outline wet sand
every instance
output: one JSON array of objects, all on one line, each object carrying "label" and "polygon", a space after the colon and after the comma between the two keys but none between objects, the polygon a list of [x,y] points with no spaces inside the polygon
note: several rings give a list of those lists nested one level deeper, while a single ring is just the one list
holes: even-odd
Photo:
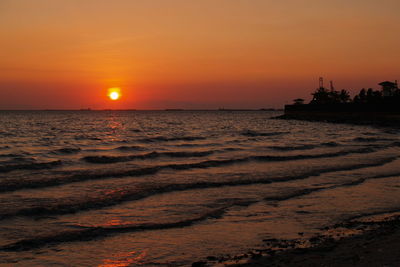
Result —
[{"label": "wet sand", "polygon": [[244,254],[226,258],[217,258],[209,257],[209,261],[199,262],[193,264],[193,266],[308,266],[400,266],[400,215],[388,215],[382,216],[380,215],[360,220],[355,220],[330,227],[326,227],[320,235],[309,238],[301,238],[294,240],[264,240],[265,244],[268,248],[251,251]]}]

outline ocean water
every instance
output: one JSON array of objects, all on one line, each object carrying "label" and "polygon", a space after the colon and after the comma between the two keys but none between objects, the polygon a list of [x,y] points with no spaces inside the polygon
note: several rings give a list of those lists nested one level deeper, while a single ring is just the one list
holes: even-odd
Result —
[{"label": "ocean water", "polygon": [[400,142],[398,129],[316,122],[273,120],[269,118],[280,114],[276,112],[256,111],[38,111],[33,112],[1,111],[0,116],[0,265],[26,266],[185,266],[210,256],[235,255],[262,246],[264,238],[290,239],[298,237],[300,231],[307,237],[319,232],[321,228],[353,218],[400,210]]}]

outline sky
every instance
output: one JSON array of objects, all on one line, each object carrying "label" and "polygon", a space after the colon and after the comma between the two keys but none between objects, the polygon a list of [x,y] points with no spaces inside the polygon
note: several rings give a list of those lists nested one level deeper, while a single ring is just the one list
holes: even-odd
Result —
[{"label": "sky", "polygon": [[[176,108],[198,109],[221,108],[280,108],[298,98],[310,99],[310,94],[318,85],[318,79],[321,75],[326,81],[333,80],[337,89],[347,89],[353,94],[364,87],[377,88],[380,81],[400,79],[400,0],[192,0],[0,0],[0,109],[153,109]],[[110,101],[106,95],[109,87],[120,87],[122,96],[118,101]]]}]

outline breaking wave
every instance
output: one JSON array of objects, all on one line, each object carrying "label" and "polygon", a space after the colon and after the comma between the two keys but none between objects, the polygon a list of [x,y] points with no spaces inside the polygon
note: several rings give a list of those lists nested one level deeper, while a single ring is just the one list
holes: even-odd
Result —
[{"label": "breaking wave", "polygon": [[[5,181],[7,182],[0,181],[0,192],[11,191],[27,188],[36,188],[60,185],[88,180],[105,179],[121,177],[130,177],[155,174],[162,170],[170,169],[177,170],[183,170],[203,168],[219,167],[224,166],[252,161],[266,161],[266,162],[310,159],[329,158],[348,155],[351,154],[362,154],[375,152],[377,149],[369,148],[364,148],[328,153],[305,155],[277,156],[266,155],[264,156],[252,156],[240,158],[215,160],[209,160],[191,163],[169,164],[124,170],[108,171],[101,172],[97,171],[79,171],[74,174],[68,173],[63,177],[50,178],[32,181],[24,181],[24,180],[13,182]],[[45,165],[36,166],[36,168],[40,167],[45,168],[53,167],[62,163],[58,161],[53,163],[45,163]]]},{"label": "breaking wave", "polygon": [[72,228],[76,228],[76,230],[68,230],[50,235],[40,236],[34,238],[21,240],[11,244],[0,247],[0,250],[5,251],[18,251],[29,250],[45,246],[68,242],[88,241],[97,238],[103,238],[112,235],[129,232],[133,232],[157,230],[187,227],[202,221],[219,218],[225,213],[228,208],[235,206],[247,206],[255,202],[253,201],[243,200],[238,200],[222,207],[205,212],[195,217],[184,220],[162,223],[147,224],[125,225],[114,226],[110,227],[98,226],[93,227],[89,226],[71,225]]},{"label": "breaking wave", "polygon": [[[74,213],[79,211],[95,209],[111,206],[122,202],[139,200],[153,195],[178,191],[183,191],[197,189],[215,188],[229,186],[239,186],[255,184],[266,184],[284,182],[295,180],[306,179],[312,176],[317,176],[326,173],[330,173],[342,171],[354,170],[384,165],[397,159],[397,157],[380,159],[373,163],[368,163],[334,167],[323,169],[307,171],[298,175],[292,175],[270,178],[266,178],[262,176],[257,176],[243,179],[223,181],[218,182],[212,181],[207,181],[190,183],[172,184],[146,185],[139,188],[135,187],[118,190],[105,194],[98,198],[85,199],[81,201],[62,203],[57,203],[54,205],[48,205],[22,209],[0,214],[0,219],[4,219],[15,216],[33,216],[52,215]],[[327,189],[325,188],[310,189],[300,190],[285,196],[285,195],[274,197],[266,200],[283,200],[303,194],[310,193],[316,190]],[[356,181],[343,184],[350,186],[363,182],[356,179]],[[381,178],[379,177],[370,177],[373,178]]]}]

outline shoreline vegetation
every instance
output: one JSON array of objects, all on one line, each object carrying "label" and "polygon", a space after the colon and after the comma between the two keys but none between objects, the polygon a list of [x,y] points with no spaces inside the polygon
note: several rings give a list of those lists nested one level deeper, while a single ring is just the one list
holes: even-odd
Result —
[{"label": "shoreline vegetation", "polygon": [[284,114],[274,118],[281,119],[289,119],[313,121],[321,121],[339,123],[366,124],[385,126],[400,126],[400,91],[397,81],[393,82],[387,81],[379,83],[381,90],[365,89],[361,89],[359,93],[352,99],[346,90],[336,91],[331,81],[330,85],[330,89],[325,88],[323,84],[323,78],[320,78],[320,82],[319,87],[312,94],[313,97],[309,104],[304,104],[304,99],[299,98],[294,100],[294,104],[290,105],[285,105]]},{"label": "shoreline vegetation", "polygon": [[290,240],[276,239],[264,239],[262,246],[266,248],[256,249],[240,255],[215,257],[217,256],[209,256],[206,260],[193,263],[191,267],[208,266],[233,266],[237,267],[264,266],[381,266],[398,266],[400,259],[400,248],[397,243],[400,238],[400,215],[399,211],[377,214],[353,219],[321,229],[321,233],[310,237],[303,237],[304,233],[299,233],[299,238]]}]

